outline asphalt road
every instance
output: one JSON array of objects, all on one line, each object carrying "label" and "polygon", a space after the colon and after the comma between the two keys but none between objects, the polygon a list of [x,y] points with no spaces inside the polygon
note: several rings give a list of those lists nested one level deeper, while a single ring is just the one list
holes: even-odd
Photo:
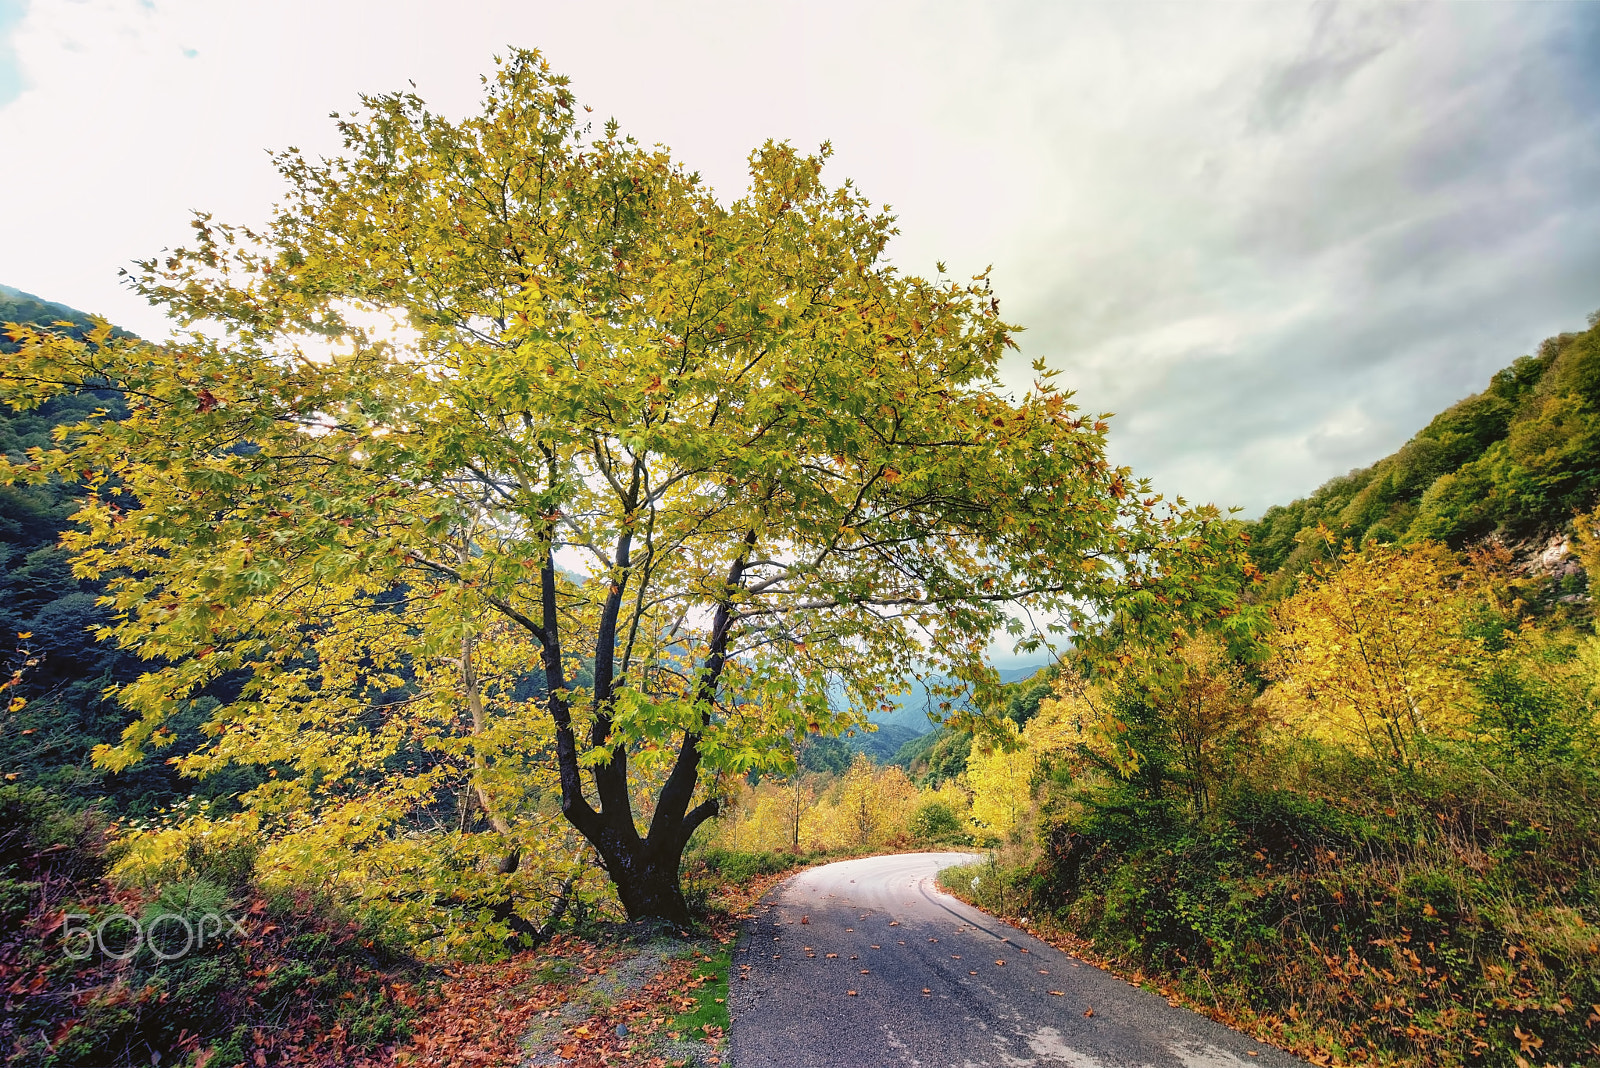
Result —
[{"label": "asphalt road", "polygon": [[734,953],[730,988],[732,1068],[872,1068],[891,1065],[924,1068],[1067,1066],[1074,1068],[1246,1068],[1302,1066],[1306,1064],[1084,963],[935,889],[934,875],[940,868],[977,859],[964,853],[924,853],[869,858],[831,864],[800,873],[773,890],[743,929]]}]

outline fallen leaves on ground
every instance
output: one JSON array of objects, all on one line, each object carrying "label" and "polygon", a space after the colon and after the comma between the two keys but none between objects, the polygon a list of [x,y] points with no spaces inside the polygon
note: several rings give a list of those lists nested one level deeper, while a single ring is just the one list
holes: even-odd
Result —
[{"label": "fallen leaves on ground", "polygon": [[[453,967],[416,1023],[411,1041],[395,1052],[394,1064],[399,1068],[445,1064],[517,1065],[526,1057],[520,1041],[535,1017],[558,1011],[581,987],[578,978],[598,973],[617,959],[618,951],[562,936],[540,950],[522,953],[504,962]],[[562,1053],[570,1046],[575,1057],[581,1052],[576,1043],[592,1043],[596,1027],[584,1020],[566,1032]],[[537,975],[553,973],[550,965],[561,962],[570,969],[566,977],[540,982]]]}]

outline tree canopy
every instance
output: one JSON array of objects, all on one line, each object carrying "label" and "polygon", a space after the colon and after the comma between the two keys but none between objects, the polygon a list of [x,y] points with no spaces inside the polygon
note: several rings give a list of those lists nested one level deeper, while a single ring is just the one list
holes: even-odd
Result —
[{"label": "tree canopy", "polygon": [[1128,589],[1147,597],[1173,554],[1204,551],[1216,514],[1165,504],[1104,457],[1106,421],[1082,414],[1045,371],[1021,400],[1005,394],[995,376],[1012,334],[987,281],[907,276],[884,260],[894,221],[851,187],[823,183],[824,160],[771,142],[751,154],[749,191],[724,203],[666,152],[588,125],[568,86],[535,52],[516,52],[487,80],[482,112],[454,123],[406,93],[363,98],[362,111],[338,119],[345,153],[334,160],[279,153],[286,194],[262,233],[196,216],[194,245],[140,264],[131,282],[185,329],[168,343],[20,328],[0,394],[17,409],[98,387],[126,398],[126,419],[88,418],[2,473],[10,482],[83,481],[89,489],[70,544],[80,576],[105,579],[116,617],[105,635],[151,662],[118,696],[138,718],[96,759],[121,769],[172,743],[171,721],[202,695],[216,701],[201,747],[169,758],[192,775],[255,764],[269,776],[244,799],[265,830],[324,848],[382,850],[453,805],[477,806],[499,855],[489,875],[507,883],[541,844],[552,804],[596,849],[630,914],[684,918],[678,862],[690,834],[718,811],[718,776],[791,766],[796,740],[857,725],[913,664],[979,688],[997,683],[981,655],[1012,603],[1082,623]]}]

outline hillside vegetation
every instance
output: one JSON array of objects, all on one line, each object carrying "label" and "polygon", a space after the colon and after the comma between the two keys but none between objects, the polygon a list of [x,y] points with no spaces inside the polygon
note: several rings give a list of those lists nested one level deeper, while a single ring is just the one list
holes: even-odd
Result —
[{"label": "hillside vegetation", "polygon": [[[0,762],[12,782],[21,780],[77,805],[94,801],[106,814],[148,816],[198,791],[200,798],[223,797],[238,786],[237,775],[204,784],[180,783],[175,768],[154,761],[114,776],[92,766],[89,754],[97,744],[115,742],[126,723],[126,712],[104,692],[108,686],[132,681],[141,669],[139,659],[109,642],[96,641],[93,630],[110,623],[110,613],[97,603],[104,583],[74,576],[69,551],[60,545],[60,537],[83,502],[83,487],[53,481],[34,485],[0,485],[0,633],[12,651],[7,659],[6,707],[0,713]],[[102,409],[111,418],[123,418],[127,408],[120,393],[105,388],[59,397],[26,412],[0,405],[0,455],[21,459],[31,449],[50,448],[57,428],[77,424]],[[89,317],[73,309],[0,285],[0,322],[54,328],[81,340],[94,327]],[[185,717],[180,730],[191,744],[198,740],[199,711]],[[15,343],[0,332],[0,355],[16,351]]]},{"label": "hillside vegetation", "polygon": [[1600,341],[1598,312],[1587,331],[1561,334],[1543,341],[1535,355],[1523,356],[1493,376],[1487,388],[1440,413],[1399,450],[1370,466],[1331,480],[1303,500],[1270,508],[1250,528],[1252,558],[1261,570],[1285,580],[1304,571],[1312,561],[1326,558],[1329,541],[1317,532],[1325,527],[1334,543],[1439,541],[1458,549],[1492,536],[1507,543],[1536,538],[1565,530],[1577,512],[1591,507],[1600,491]]},{"label": "hillside vegetation", "polygon": [[[1029,918],[1050,936],[1156,989],[1325,1064],[1516,1066],[1600,1064],[1600,641],[1593,632],[1589,590],[1600,524],[1600,322],[1552,339],[1493,378],[1489,388],[1443,412],[1398,452],[1239,528],[1258,573],[1232,609],[1182,620],[1158,597],[1112,621],[1106,643],[1084,645],[1018,728],[1014,747],[975,745],[955,779],[968,790],[973,831],[1001,845],[993,865],[950,880],[950,888],[996,911]],[[951,776],[951,740],[933,738],[909,757],[926,778]]]}]

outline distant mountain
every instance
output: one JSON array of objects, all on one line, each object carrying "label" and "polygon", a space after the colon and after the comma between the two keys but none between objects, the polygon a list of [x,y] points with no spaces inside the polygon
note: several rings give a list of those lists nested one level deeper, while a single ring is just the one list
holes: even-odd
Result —
[{"label": "distant mountain", "polygon": [[[65,332],[80,337],[93,327],[88,314],[66,305],[46,300],[30,293],[0,284],[0,324],[15,323],[44,327],[54,327],[61,322],[73,323],[73,327]],[[16,352],[17,346],[0,329],[0,353]],[[118,337],[133,336],[117,328],[113,333]]]},{"label": "distant mountain", "polygon": [[35,295],[0,283],[0,321],[24,322],[39,325],[47,325],[55,321],[88,321],[88,315],[66,305],[46,300]]},{"label": "distant mountain", "polygon": [[[65,306],[46,301],[34,295],[0,283],[0,296],[16,302],[29,301],[51,307],[65,308]],[[73,309],[67,309],[70,313]]]},{"label": "distant mountain", "polygon": [[[912,737],[932,731],[936,726],[930,718],[929,713],[937,709],[939,701],[944,699],[931,696],[926,687],[920,680],[912,679],[910,692],[893,699],[896,708],[890,712],[869,713],[868,720],[881,725],[891,725],[909,730]],[[1002,682],[1009,683],[1027,679],[1044,668],[1045,663],[1000,669],[999,674]]]},{"label": "distant mountain", "polygon": [[877,763],[884,764],[892,762],[897,752],[908,743],[925,734],[897,724],[878,724],[878,729],[871,733],[860,731],[844,739],[851,748],[865,753]]},{"label": "distant mountain", "polygon": [[1487,388],[1442,412],[1397,451],[1368,467],[1329,481],[1308,497],[1269,510],[1249,527],[1253,560],[1264,573],[1281,572],[1280,585],[1326,551],[1315,531],[1320,522],[1339,540],[1401,542],[1434,539],[1459,547],[1492,535],[1508,542],[1541,538],[1566,528],[1576,512],[1593,508],[1600,493],[1600,312],[1589,316],[1589,330],[1547,338],[1533,356],[1523,356],[1493,376]]}]

